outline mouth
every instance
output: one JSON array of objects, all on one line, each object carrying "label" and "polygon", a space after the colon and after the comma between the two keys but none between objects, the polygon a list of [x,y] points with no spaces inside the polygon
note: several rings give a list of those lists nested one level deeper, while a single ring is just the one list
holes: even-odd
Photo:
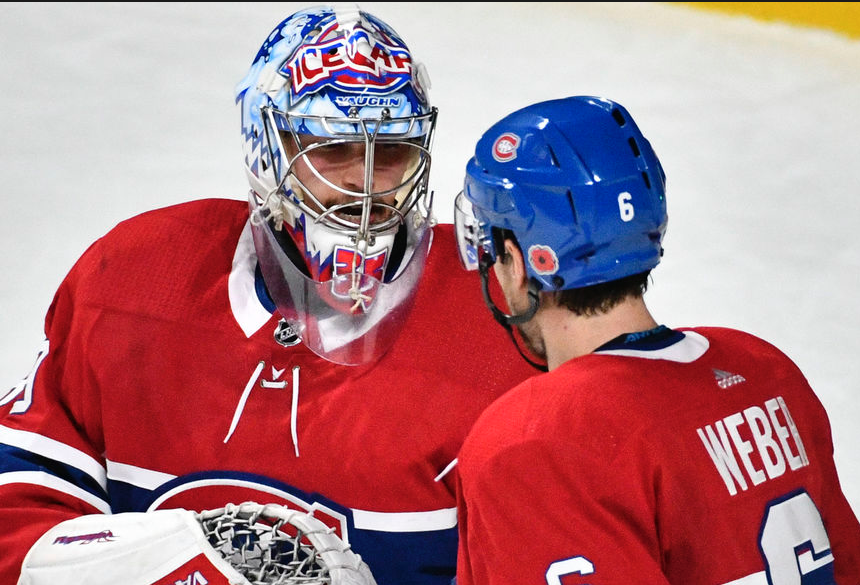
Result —
[{"label": "mouth", "polygon": [[[357,202],[353,201],[330,206],[328,213],[344,221],[357,225],[361,222],[363,211],[361,202]],[[394,208],[385,204],[373,204],[370,211],[369,222],[370,226],[384,223],[391,219],[395,212]]]}]

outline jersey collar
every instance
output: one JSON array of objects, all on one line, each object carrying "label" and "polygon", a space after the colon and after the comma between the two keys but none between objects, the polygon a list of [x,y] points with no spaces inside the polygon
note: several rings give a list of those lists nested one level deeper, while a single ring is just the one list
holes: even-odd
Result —
[{"label": "jersey collar", "polygon": [[228,280],[228,292],[231,310],[237,323],[247,337],[251,337],[255,333],[271,319],[274,312],[274,305],[269,298],[260,277],[258,282],[257,257],[253,241],[249,219],[245,225],[238,240],[232,263],[232,267]]}]

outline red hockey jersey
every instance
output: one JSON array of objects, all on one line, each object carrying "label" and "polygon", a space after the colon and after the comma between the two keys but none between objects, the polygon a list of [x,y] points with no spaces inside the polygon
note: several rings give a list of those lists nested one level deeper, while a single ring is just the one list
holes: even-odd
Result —
[{"label": "red hockey jersey", "polygon": [[486,404],[535,371],[525,364],[484,307],[477,278],[457,265],[452,225],[438,225],[409,321],[392,349],[376,364],[348,367],[324,361],[300,344],[285,348],[273,338],[279,318],[268,311],[258,295],[247,202],[207,199],[149,212],[122,223],[88,249],[61,284],[46,318],[47,340],[33,373],[0,400],[0,583],[14,583],[24,555],[39,535],[61,520],[78,515],[182,507],[198,511],[246,501],[284,504],[313,511],[336,529],[368,563],[378,583],[449,583],[456,563],[457,535],[454,483],[450,476],[433,481],[455,457],[467,430]]},{"label": "red hockey jersey", "polygon": [[841,490],[833,460],[829,422],[823,407],[794,363],[773,346],[749,334],[722,328],[658,329],[654,335],[621,337],[591,354],[571,360],[547,374],[531,378],[499,399],[480,417],[461,449],[458,466],[461,533],[458,584],[722,585],[860,584],[860,527]]}]

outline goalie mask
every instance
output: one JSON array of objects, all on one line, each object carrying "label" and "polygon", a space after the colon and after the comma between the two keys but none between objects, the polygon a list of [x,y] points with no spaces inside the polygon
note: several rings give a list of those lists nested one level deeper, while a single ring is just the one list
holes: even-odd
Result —
[{"label": "goalie mask", "polygon": [[246,77],[237,87],[237,101],[241,110],[246,175],[249,181],[252,231],[262,274],[272,301],[310,349],[330,361],[350,365],[368,362],[382,355],[393,342],[408,313],[430,243],[433,205],[427,188],[436,111],[428,103],[426,74],[394,30],[372,15],[353,7],[312,7],[293,14],[277,26],[260,49]]}]

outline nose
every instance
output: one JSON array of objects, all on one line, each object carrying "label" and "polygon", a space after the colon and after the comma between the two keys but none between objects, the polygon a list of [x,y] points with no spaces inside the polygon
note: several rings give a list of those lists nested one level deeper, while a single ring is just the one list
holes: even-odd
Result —
[{"label": "nose", "polygon": [[[353,192],[374,194],[390,189],[396,185],[396,181],[388,176],[387,169],[380,168],[378,163],[371,162],[375,168],[368,176],[366,172],[367,166],[366,150],[364,144],[354,144],[349,147],[345,162],[343,174],[341,176],[342,186]],[[397,197],[395,193],[375,196],[374,200],[381,203],[392,205]]]},{"label": "nose", "polygon": [[[342,178],[344,187],[351,191],[358,192],[365,192],[366,172],[366,150],[363,144],[351,144],[346,150],[344,154],[345,159],[344,172]],[[371,182],[373,177],[370,177]],[[367,186],[372,187],[372,184]]]}]

